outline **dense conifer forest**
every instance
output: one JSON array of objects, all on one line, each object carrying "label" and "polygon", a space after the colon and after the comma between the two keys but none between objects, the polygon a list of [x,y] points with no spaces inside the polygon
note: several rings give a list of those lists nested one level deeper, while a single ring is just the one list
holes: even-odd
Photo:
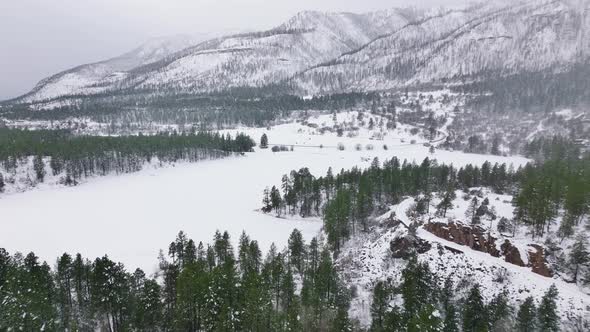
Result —
[{"label": "dense conifer forest", "polygon": [[263,126],[274,120],[287,117],[295,110],[339,110],[367,104],[378,98],[378,93],[359,93],[339,94],[315,97],[308,99],[291,95],[268,95],[255,90],[242,91],[235,91],[221,95],[213,94],[196,96],[173,93],[154,96],[138,94],[121,98],[107,95],[83,99],[78,105],[57,107],[48,112],[39,112],[26,105],[8,105],[0,110],[0,116],[9,119],[48,120],[64,120],[74,117],[81,117],[88,118],[101,123],[109,123],[116,122],[124,125],[152,123],[197,124],[203,127],[224,127],[238,124],[250,126]]},{"label": "dense conifer forest", "polygon": [[[481,167],[470,165],[457,169],[451,165],[440,164],[427,158],[420,164],[401,161],[394,157],[381,163],[376,157],[368,169],[353,168],[336,173],[330,168],[325,176],[315,178],[306,167],[283,176],[280,187],[274,186],[263,193],[263,211],[267,213],[286,214],[298,214],[303,217],[316,216],[323,217],[327,241],[335,251],[339,250],[342,243],[358,232],[368,232],[368,220],[377,213],[386,211],[388,206],[399,203],[403,197],[416,196],[416,214],[423,215],[434,209],[443,217],[459,189],[467,191],[475,187],[487,187],[495,192],[513,195],[516,212],[514,223],[530,226],[532,237],[541,236],[549,230],[560,209],[565,209],[565,217],[558,232],[562,238],[573,235],[573,227],[578,225],[590,202],[590,156],[580,157],[580,151],[569,141],[559,137],[535,140],[526,147],[527,155],[538,160],[516,170],[511,165],[484,163]],[[485,202],[475,202],[473,208],[472,222],[477,224],[477,216],[485,211]],[[430,206],[435,194],[442,198],[438,206]],[[511,225],[512,230],[517,225]]]},{"label": "dense conifer forest", "polygon": [[[165,163],[184,161],[195,162],[202,159],[221,158],[233,153],[249,151],[256,145],[251,138],[243,134],[234,136],[203,132],[161,133],[153,135],[121,136],[77,136],[66,130],[25,130],[0,128],[0,165],[7,173],[16,172],[19,165],[28,162],[31,158],[38,182],[42,182],[48,169],[55,175],[64,174],[65,184],[71,185],[83,178],[95,175],[103,176],[112,173],[128,173],[138,171],[147,163],[154,161]],[[0,191],[4,185],[0,184]]]},{"label": "dense conifer forest", "polygon": [[[352,331],[359,326],[347,316],[351,297],[356,295],[354,288],[346,288],[339,278],[330,250],[315,237],[307,245],[296,228],[290,235],[287,248],[279,251],[273,244],[264,257],[255,240],[242,233],[236,251],[227,232],[215,234],[212,244],[195,243],[181,231],[165,253],[161,252],[158,272],[152,276],[140,269],[130,272],[122,265],[105,256],[90,260],[81,256],[65,253],[51,264],[42,261],[33,253],[12,255],[0,248],[0,330],[7,331],[135,331]],[[559,321],[556,311],[557,290],[553,287],[540,299],[529,298],[518,308],[510,307],[505,293],[501,293],[486,304],[477,285],[473,286],[463,302],[456,297],[457,286],[450,280],[438,280],[429,268],[411,255],[398,283],[382,281],[375,284],[371,309],[372,324],[369,331],[458,331],[460,326],[465,331],[503,331],[515,329],[519,331],[558,331]],[[390,306],[394,297],[403,298],[403,306]]]}]

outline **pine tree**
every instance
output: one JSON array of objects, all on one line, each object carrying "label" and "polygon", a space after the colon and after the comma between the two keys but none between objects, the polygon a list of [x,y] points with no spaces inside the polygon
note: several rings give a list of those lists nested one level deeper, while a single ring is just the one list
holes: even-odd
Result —
[{"label": "pine tree", "polygon": [[268,138],[265,132],[261,137],[260,142],[260,148],[264,149],[268,148]]},{"label": "pine tree", "polygon": [[445,317],[443,323],[443,327],[442,331],[445,332],[459,332],[458,323],[457,311],[454,304],[449,304],[446,308],[445,313]]},{"label": "pine tree", "polygon": [[447,216],[446,215],[448,209],[453,207],[453,200],[455,200],[456,196],[455,190],[453,186],[449,186],[449,188],[442,194],[441,201],[437,206],[437,214],[442,216],[443,218]]},{"label": "pine tree", "polygon": [[541,331],[554,332],[559,331],[559,318],[557,312],[557,306],[556,301],[558,294],[555,284],[552,284],[548,291],[544,295],[541,300],[538,310],[538,317],[539,327]]},{"label": "pine tree", "polygon": [[262,200],[263,205],[262,210],[264,213],[268,213],[272,211],[272,204],[270,196],[270,191],[268,187],[264,189],[263,194],[263,202]]},{"label": "pine tree", "polygon": [[272,209],[274,209],[277,215],[280,216],[282,207],[282,200],[280,192],[276,187],[277,186],[273,186],[271,189],[269,199],[270,197],[270,205]]},{"label": "pine tree", "polygon": [[[368,219],[370,215],[373,211],[373,197],[371,188],[371,184],[366,176],[362,176],[360,180],[354,208],[356,218],[360,224],[363,232],[368,232]],[[355,231],[355,227],[352,227],[353,235]]]},{"label": "pine tree", "polygon": [[444,310],[445,314],[443,325],[443,332],[458,332],[458,322],[457,311],[453,302],[454,286],[451,278],[447,277],[445,281],[444,286],[441,292],[441,298],[440,300]]},{"label": "pine tree", "polygon": [[137,305],[137,309],[135,313],[135,326],[138,330],[154,332],[159,331],[162,321],[162,303],[160,299],[161,288],[157,281],[150,279],[146,279],[138,294]]},{"label": "pine tree", "polygon": [[404,320],[404,316],[401,312],[399,308],[400,307],[395,306],[388,312],[386,316],[384,330],[387,331],[403,331],[404,328],[405,330]]},{"label": "pine tree", "polygon": [[282,283],[285,271],[284,259],[282,253],[277,253],[274,257],[270,257],[267,259],[270,266],[269,271],[270,269],[271,284],[272,292],[275,298],[275,310],[278,311],[280,303],[281,296],[283,295],[282,290]]},{"label": "pine tree", "polygon": [[55,288],[49,266],[45,263],[40,263],[37,256],[33,253],[29,253],[23,260],[22,255],[11,259],[7,256],[5,251],[0,250],[0,276],[7,278],[0,281],[0,330],[11,331],[40,331],[44,329],[51,331],[57,330],[56,323],[59,319],[55,306]]},{"label": "pine tree", "polygon": [[581,174],[571,175],[568,181],[566,195],[565,194],[564,207],[566,212],[563,223],[571,227],[578,224],[580,220],[588,211],[588,187],[590,184],[586,182]]},{"label": "pine tree", "polygon": [[532,297],[528,297],[521,305],[517,314],[517,323],[516,327],[518,332],[531,332],[536,331],[537,326],[537,322],[536,311],[534,300]]},{"label": "pine tree", "polygon": [[463,308],[463,331],[468,332],[481,332],[488,331],[488,319],[486,310],[480,290],[480,286],[477,284],[472,287],[470,291]]},{"label": "pine tree", "polygon": [[382,281],[378,281],[375,286],[373,290],[373,301],[371,307],[371,326],[370,331],[377,332],[385,331],[385,325],[386,317],[388,312],[390,299],[390,292],[389,288],[386,283]]},{"label": "pine tree", "polygon": [[490,329],[490,331],[506,331],[511,329],[511,321],[512,309],[508,302],[507,292],[504,291],[497,294],[490,302],[488,306]]},{"label": "pine tree", "polygon": [[42,157],[38,155],[34,157],[33,162],[33,167],[36,175],[36,179],[40,182],[43,182],[46,174],[45,168],[45,164]]},{"label": "pine tree", "polygon": [[407,332],[420,332],[424,331],[429,332],[436,332],[441,331],[442,326],[442,322],[435,306],[431,304],[426,304],[416,315],[412,315],[407,325]]},{"label": "pine tree", "polygon": [[71,329],[73,325],[73,319],[74,303],[72,294],[73,284],[72,257],[65,252],[58,261],[56,274],[57,298],[60,315],[60,327],[65,330]]},{"label": "pine tree", "polygon": [[405,319],[408,323],[407,329],[413,329],[418,327],[412,324],[420,323],[420,319],[415,319],[417,315],[421,314],[426,306],[435,304],[436,300],[435,296],[436,292],[434,286],[433,276],[427,264],[418,262],[416,256],[411,256],[406,267],[402,272],[402,282],[400,286],[401,294],[404,301],[404,313]]},{"label": "pine tree", "polygon": [[569,255],[569,264],[572,270],[573,276],[573,281],[577,283],[579,271],[581,267],[585,266],[590,260],[590,254],[587,248],[587,240],[584,234],[579,234],[575,242]]},{"label": "pine tree", "polygon": [[129,277],[122,264],[118,264],[110,260],[106,255],[101,258],[97,258],[93,264],[93,272],[91,276],[91,292],[92,306],[96,309],[100,319],[106,321],[111,327],[112,331],[123,331],[127,329],[129,324],[129,308],[127,304],[129,300],[130,291],[129,284]]},{"label": "pine tree", "polygon": [[205,300],[209,282],[204,260],[187,264],[178,277],[176,286],[177,292],[177,297],[175,309],[175,325],[178,330],[198,331],[202,329],[206,314],[205,309]]},{"label": "pine tree", "polygon": [[331,254],[326,246],[321,252],[314,284],[314,293],[316,294],[317,298],[315,302],[314,309],[318,318],[320,327],[325,323],[325,314],[327,309],[334,304],[335,296],[337,293],[338,289],[336,272],[333,265]]},{"label": "pine tree", "polygon": [[331,331],[338,332],[352,332],[353,328],[352,324],[349,318],[348,312],[350,307],[350,296],[349,292],[345,288],[338,284],[335,297],[334,304],[336,308],[336,314],[331,324]]},{"label": "pine tree", "polygon": [[478,207],[479,202],[477,198],[478,197],[473,197],[467,209],[465,214],[469,221],[473,224],[477,222],[476,218],[476,214]]},{"label": "pine tree", "polygon": [[328,241],[332,247],[337,253],[340,249],[341,243],[349,237],[350,233],[350,225],[349,221],[350,215],[350,192],[345,189],[340,189],[336,194],[333,200],[326,205],[324,217],[324,226],[328,236]]},{"label": "pine tree", "polygon": [[5,188],[5,184],[3,175],[4,174],[0,173],[0,193],[3,193]]},{"label": "pine tree", "polygon": [[499,135],[495,135],[493,139],[491,151],[491,154],[495,155],[499,155],[501,154],[500,149],[501,139]]},{"label": "pine tree", "polygon": [[288,242],[289,261],[290,265],[296,268],[299,273],[303,273],[305,254],[305,245],[302,234],[298,229],[294,229],[289,237]]}]

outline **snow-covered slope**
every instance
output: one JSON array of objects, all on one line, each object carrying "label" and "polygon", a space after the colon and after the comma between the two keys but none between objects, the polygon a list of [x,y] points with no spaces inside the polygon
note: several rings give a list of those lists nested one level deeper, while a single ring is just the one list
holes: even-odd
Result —
[{"label": "snow-covered slope", "polygon": [[[500,292],[508,291],[509,304],[516,308],[530,295],[539,300],[553,283],[558,289],[557,309],[562,320],[562,331],[581,331],[577,327],[590,319],[590,296],[575,284],[566,281],[559,276],[547,277],[532,272],[530,267],[522,267],[506,262],[503,257],[494,257],[489,254],[438,237],[421,226],[417,229],[416,237],[430,244],[417,256],[420,261],[426,263],[435,274],[438,285],[442,287],[445,279],[450,278],[457,287],[455,297],[459,301],[465,297],[468,290],[473,284],[480,284],[484,299],[489,301]],[[406,212],[415,202],[413,198],[407,198],[397,205],[392,206],[389,212],[377,218],[377,222],[368,234],[357,236],[347,243],[337,261],[344,279],[348,285],[355,285],[358,296],[353,299],[350,312],[351,316],[358,319],[364,327],[369,327],[371,320],[370,312],[373,288],[377,281],[390,280],[394,285],[400,282],[402,271],[406,264],[405,259],[392,257],[392,242],[408,236],[407,226],[413,222]],[[484,193],[498,217],[511,217],[513,210],[511,203],[511,196],[494,194],[484,190]],[[465,193],[458,191],[458,198],[454,200],[453,205],[446,218],[442,218],[431,215],[424,218],[423,222],[445,222],[447,218],[455,220],[464,220],[468,202],[461,198]],[[526,261],[528,244],[535,242],[520,229],[510,240]],[[497,230],[497,222],[486,221],[481,224],[486,230],[491,229],[491,236],[505,239]],[[536,240],[536,244],[542,246],[544,242]],[[391,222],[398,219],[401,223]],[[566,248],[565,242],[561,247]]]},{"label": "snow-covered slope", "polygon": [[301,12],[283,24],[267,31],[228,36],[209,40],[183,50],[185,43],[158,43],[148,45],[121,57],[100,63],[82,66],[46,79],[20,101],[37,102],[68,95],[90,95],[107,91],[113,92],[130,91],[195,94],[222,91],[235,88],[279,88],[303,94],[323,94],[354,91],[381,90],[428,83],[456,83],[534,72],[569,72],[574,65],[590,65],[590,0],[525,0],[509,2],[503,1],[451,9],[440,8],[435,10],[397,9],[361,14],[343,13]]},{"label": "snow-covered slope", "polygon": [[166,60],[133,71],[133,77],[126,82],[129,87],[154,90],[170,90],[186,92],[207,92],[239,87],[259,87],[280,82],[306,69],[364,45],[382,33],[391,32],[408,23],[414,14],[408,11],[394,10],[363,15],[346,13],[301,12],[284,24],[269,31],[231,36],[206,42]]},{"label": "snow-covered slope", "polygon": [[463,10],[448,11],[408,25],[365,46],[354,52],[343,55],[331,62],[311,69],[295,78],[296,85],[303,90],[311,93],[351,91],[378,90],[422,83],[449,81],[460,78],[475,79],[492,76],[503,76],[525,72],[536,72],[546,70],[564,71],[574,63],[588,63],[590,56],[590,40],[588,33],[590,26],[590,0],[537,1],[514,4],[503,8],[485,6]]},{"label": "snow-covered slope", "polygon": [[111,59],[96,63],[82,65],[57,74],[40,81],[32,91],[17,100],[24,102],[32,102],[80,94],[95,94],[105,91],[127,76],[126,71],[142,65],[160,60],[176,52],[192,45],[195,41],[195,37],[181,36],[153,38],[132,51]]}]

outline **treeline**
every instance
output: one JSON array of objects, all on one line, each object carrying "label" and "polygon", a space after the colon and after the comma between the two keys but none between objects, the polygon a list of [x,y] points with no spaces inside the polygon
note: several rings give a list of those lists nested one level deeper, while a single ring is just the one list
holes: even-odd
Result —
[{"label": "treeline", "polygon": [[549,231],[560,213],[561,208],[565,211],[558,230],[558,234],[561,239],[574,235],[574,227],[579,225],[582,219],[588,212],[590,201],[590,155],[580,157],[579,148],[565,139],[556,137],[551,139],[542,138],[534,140],[525,146],[526,155],[539,161],[534,165],[527,165],[521,172],[519,187],[519,191],[515,198],[515,221],[531,226],[532,237],[542,236]]},{"label": "treeline", "polygon": [[[359,323],[348,316],[351,299],[357,296],[354,287],[348,288],[339,278],[330,251],[315,238],[307,245],[297,229],[289,236],[288,247],[279,252],[273,244],[264,259],[257,242],[243,233],[239,240],[236,256],[228,234],[216,232],[212,244],[195,243],[181,231],[170,245],[166,256],[161,252],[159,270],[152,278],[139,268],[131,273],[120,263],[116,263],[106,256],[90,261],[79,254],[73,256],[66,253],[58,258],[53,269],[33,253],[12,255],[0,248],[0,330],[15,331],[259,331],[347,331],[360,330]],[[527,298],[517,310],[508,302],[508,293],[502,292],[486,303],[477,284],[472,287],[466,296],[457,295],[461,285],[454,285],[450,278],[439,287],[439,277],[430,270],[428,264],[419,262],[411,255],[397,285],[392,280],[378,281],[374,286],[370,311],[372,321],[369,331],[459,331],[461,326],[463,331],[559,331],[560,325],[556,302],[557,290],[553,285],[537,304],[532,297]],[[395,301],[400,296],[403,302]]]},{"label": "treeline", "polygon": [[264,258],[257,242],[243,233],[239,240],[237,251],[233,248],[228,233],[216,232],[212,245],[197,244],[181,231],[169,247],[167,257],[162,252],[158,271],[154,277],[149,277],[139,268],[130,274],[121,263],[116,263],[106,256],[90,261],[79,255],[64,254],[56,261],[54,269],[31,253],[24,257],[20,254],[10,255],[4,249],[0,249],[0,330],[5,331],[194,331],[350,331],[351,327],[348,311],[351,293],[339,280],[329,251],[315,238],[307,245],[299,231],[294,230],[289,239],[288,248],[279,252],[273,244]]},{"label": "treeline", "polygon": [[504,77],[489,73],[485,79],[480,79],[451,88],[457,92],[479,94],[480,97],[472,101],[471,105],[477,108],[489,107],[492,112],[505,112],[522,110],[528,112],[549,112],[561,107],[573,107],[590,103],[590,84],[587,78],[590,73],[590,68],[585,64],[575,64],[570,69],[557,73],[552,70],[548,70],[536,72],[525,72]]},{"label": "treeline", "polygon": [[[44,112],[39,112],[24,105],[8,105],[0,110],[2,116],[10,119],[63,120],[73,117],[83,117],[104,123],[116,122],[123,126],[130,126],[135,123],[148,124],[152,122],[170,124],[197,125],[205,128],[241,125],[254,126],[264,126],[277,119],[289,116],[295,110],[343,110],[362,105],[367,106],[380,97],[375,93],[355,93],[318,96],[309,99],[283,93],[271,95],[263,93],[258,89],[236,89],[222,94],[214,94],[194,95],[170,92],[166,93],[142,93],[132,94],[100,95],[89,97],[80,96],[76,104],[57,108]],[[67,105],[67,98],[63,97],[55,100],[56,102],[63,101]]]},{"label": "treeline", "polygon": [[229,135],[221,135],[217,133],[198,132],[180,133],[160,133],[155,135],[119,136],[77,136],[66,130],[21,130],[0,128],[0,165],[9,173],[14,173],[22,162],[32,157],[37,180],[42,182],[46,174],[47,164],[54,176],[65,173],[66,184],[73,184],[81,178],[96,175],[105,175],[111,173],[127,173],[140,170],[144,164],[155,159],[161,162],[175,162],[180,160],[193,162],[204,159],[224,157],[233,152],[248,152],[256,145],[251,138],[243,134],[239,134],[234,138]]},{"label": "treeline", "polygon": [[[334,175],[330,168],[325,176],[315,178],[306,167],[283,176],[280,187],[274,186],[264,191],[262,211],[268,213],[273,211],[277,214],[298,214],[303,217],[322,216],[329,243],[337,251],[345,240],[359,231],[367,232],[371,215],[385,212],[390,205],[397,204],[406,196],[417,197],[416,213],[422,215],[434,212],[444,217],[448,208],[452,208],[456,189],[468,190],[474,187],[487,187],[498,193],[507,193],[515,196],[516,214],[509,226],[514,231],[519,222],[531,227],[533,237],[542,236],[551,226],[561,208],[565,209],[565,218],[560,230],[561,237],[573,236],[573,229],[587,212],[590,201],[590,157],[581,158],[566,152],[571,150],[568,144],[560,145],[555,143],[551,158],[542,163],[533,163],[517,169],[503,164],[484,163],[481,167],[470,165],[457,169],[451,165],[440,165],[435,161],[426,158],[421,164],[401,162],[395,157],[381,164],[376,157],[369,168],[362,170],[356,167]],[[438,195],[440,201],[436,206],[432,206],[433,195]],[[481,210],[477,201],[473,207],[474,212]],[[473,217],[471,221],[476,222],[477,218]]]},{"label": "treeline", "polygon": [[368,231],[369,217],[378,212],[385,212],[390,205],[399,203],[405,196],[421,196],[418,206],[419,212],[424,214],[430,212],[431,201],[435,192],[447,197],[445,206],[436,207],[446,210],[456,189],[465,189],[482,186],[491,187],[498,192],[513,191],[518,175],[505,164],[491,164],[487,162],[480,167],[470,165],[457,169],[451,165],[438,164],[435,160],[425,159],[421,164],[402,162],[395,157],[381,164],[376,157],[369,168],[362,170],[356,167],[349,170],[342,170],[334,176],[331,167],[325,176],[315,178],[306,167],[282,177],[280,189],[274,186],[263,193],[263,212],[274,211],[278,214],[298,214],[303,217],[320,216],[324,218],[324,228],[328,236],[328,241],[337,252],[342,242],[359,231]]}]

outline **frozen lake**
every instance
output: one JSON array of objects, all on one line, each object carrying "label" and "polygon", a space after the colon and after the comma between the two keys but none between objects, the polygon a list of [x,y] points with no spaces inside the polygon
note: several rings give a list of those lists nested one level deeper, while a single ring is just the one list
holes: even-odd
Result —
[{"label": "frozen lake", "polygon": [[[295,148],[294,152],[271,153],[270,149],[250,153],[245,156],[156,169],[149,168],[134,174],[96,178],[76,187],[44,187],[27,192],[0,197],[0,246],[12,253],[19,251],[26,253],[32,251],[51,264],[64,252],[72,254],[79,252],[90,259],[107,254],[114,260],[123,262],[130,270],[139,267],[149,272],[155,271],[159,249],[167,250],[168,245],[181,229],[196,241],[210,242],[216,230],[229,231],[235,243],[243,229],[259,242],[264,252],[273,241],[282,249],[294,227],[300,229],[308,240],[320,231],[321,220],[288,220],[275,218],[256,211],[261,205],[262,191],[266,186],[279,185],[282,175],[300,167],[308,167],[315,176],[323,175],[331,165],[335,172],[357,165],[367,167],[375,156],[383,160],[393,157],[421,162],[427,156],[457,166],[469,163],[502,162],[518,165],[526,162],[525,158],[488,156],[442,151],[438,151],[433,155],[422,145],[401,145],[398,138],[392,138],[387,143],[393,145],[386,151],[376,144],[375,150],[354,151],[352,143],[362,138],[349,139],[332,136],[315,136],[311,139],[292,130],[291,126],[285,126],[284,131],[272,130],[268,132],[271,142],[279,140],[283,143],[315,145],[319,143],[328,146],[336,140],[346,142],[348,149],[342,152],[332,148]],[[248,132],[257,139],[262,130],[254,129]]]}]

